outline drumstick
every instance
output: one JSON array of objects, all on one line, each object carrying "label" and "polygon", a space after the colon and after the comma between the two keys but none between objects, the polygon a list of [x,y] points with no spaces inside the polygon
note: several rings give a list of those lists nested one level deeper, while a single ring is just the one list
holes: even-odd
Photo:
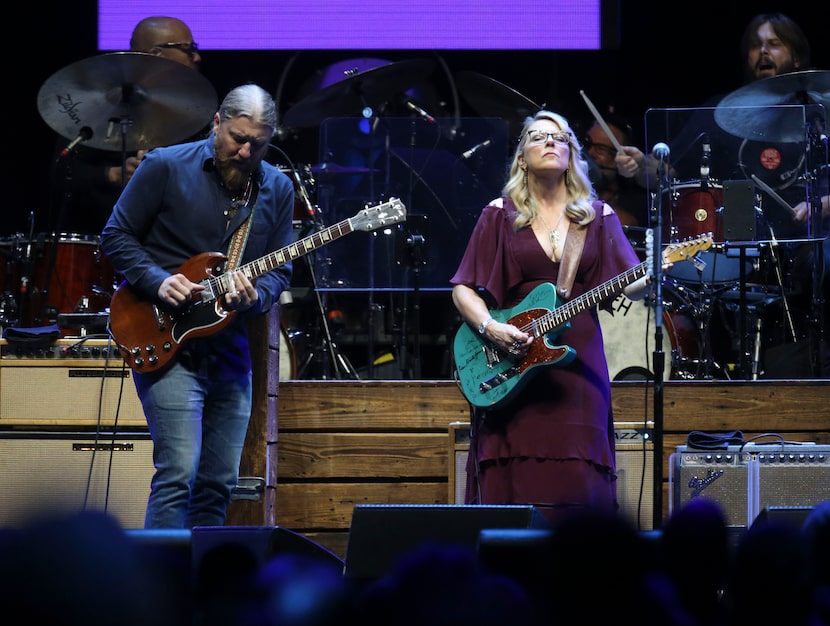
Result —
[{"label": "drumstick", "polygon": [[751,175],[752,180],[782,206],[788,210],[795,217],[795,211],[793,207],[783,199],[780,195],[754,174]]},{"label": "drumstick", "polygon": [[598,111],[583,90],[580,90],[580,94],[583,98],[596,120],[603,129],[616,149],[618,153],[624,153],[622,146],[610,130],[608,126]]}]

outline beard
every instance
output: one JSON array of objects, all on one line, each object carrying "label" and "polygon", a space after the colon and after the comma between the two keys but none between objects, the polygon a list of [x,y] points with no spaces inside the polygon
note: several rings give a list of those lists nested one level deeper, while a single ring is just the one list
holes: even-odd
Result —
[{"label": "beard", "polygon": [[242,168],[238,166],[236,161],[221,158],[217,156],[214,162],[216,170],[222,180],[229,191],[233,194],[241,192],[246,184],[250,171],[247,167]]}]

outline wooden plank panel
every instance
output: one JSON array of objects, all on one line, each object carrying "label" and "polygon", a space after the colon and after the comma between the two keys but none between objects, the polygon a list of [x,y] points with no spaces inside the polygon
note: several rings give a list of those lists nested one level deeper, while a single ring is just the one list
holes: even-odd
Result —
[{"label": "wooden plank panel", "polygon": [[305,530],[347,530],[350,526],[353,509],[356,504],[447,504],[447,484],[445,480],[438,482],[390,482],[368,483],[353,482],[343,483],[280,483],[277,496],[277,523],[290,529],[301,532]]},{"label": "wooden plank panel", "polygon": [[330,430],[341,432],[352,430],[430,430],[445,431],[449,422],[469,419],[468,404],[453,381],[323,381],[285,381],[281,384],[280,431],[294,431]]},{"label": "wooden plank panel", "polygon": [[427,433],[284,433],[277,448],[279,463],[278,480],[334,478],[402,478],[446,477],[448,472],[447,463],[447,432],[439,434]]}]

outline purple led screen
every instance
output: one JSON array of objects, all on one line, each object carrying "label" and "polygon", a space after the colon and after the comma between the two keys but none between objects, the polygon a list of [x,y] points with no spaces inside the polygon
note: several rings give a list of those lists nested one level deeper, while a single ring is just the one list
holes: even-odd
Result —
[{"label": "purple led screen", "polygon": [[540,9],[539,3],[528,0],[497,2],[490,0],[359,0],[302,0],[298,2],[276,2],[272,0],[256,0],[230,5],[225,0],[144,0],[138,3],[133,0],[98,0],[98,47],[100,51],[126,50],[133,26],[142,18],[152,15],[167,15],[180,18],[190,26],[200,47],[206,50],[568,50],[600,50],[603,44],[603,4],[610,0],[553,0]]}]

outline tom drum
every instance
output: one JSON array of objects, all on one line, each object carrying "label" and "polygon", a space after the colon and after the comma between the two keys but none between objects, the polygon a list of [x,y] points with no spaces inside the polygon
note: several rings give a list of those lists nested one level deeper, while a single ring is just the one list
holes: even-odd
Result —
[{"label": "tom drum", "polygon": [[663,227],[662,231],[664,243],[683,240],[710,233],[715,234],[717,230],[718,209],[723,206],[723,195],[722,186],[711,181],[704,184],[699,180],[685,182],[673,181],[668,188],[668,197],[664,196],[662,209]]},{"label": "tom drum", "polygon": [[73,234],[36,235],[34,247],[35,255],[34,289],[46,292],[45,302],[50,314],[80,312],[102,312],[106,310],[117,282],[115,273],[112,266],[101,250],[98,237]]}]

